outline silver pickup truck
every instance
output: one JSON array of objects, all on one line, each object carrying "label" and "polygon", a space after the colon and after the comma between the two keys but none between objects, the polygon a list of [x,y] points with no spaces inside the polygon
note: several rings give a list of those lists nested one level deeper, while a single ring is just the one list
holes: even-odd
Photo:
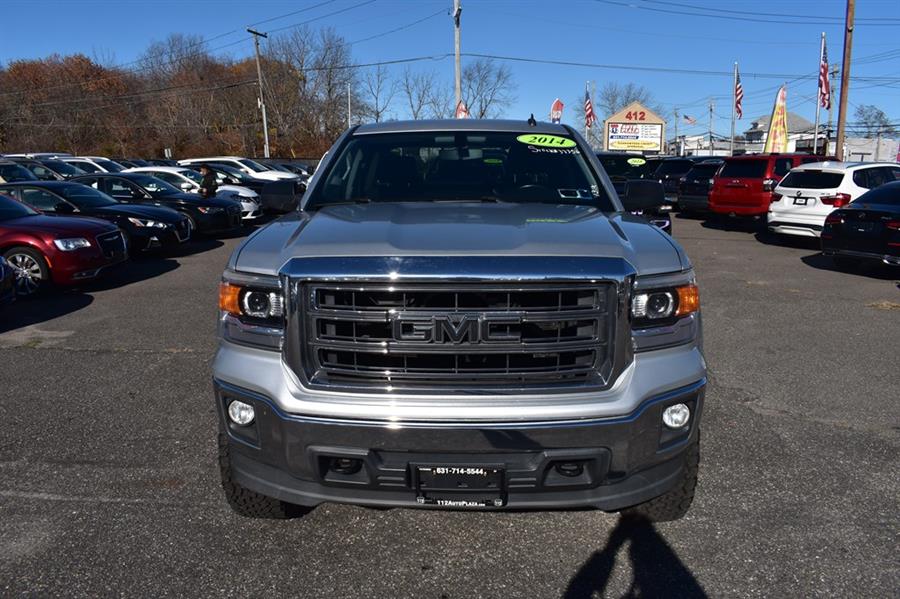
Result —
[{"label": "silver pickup truck", "polygon": [[620,199],[587,143],[570,127],[528,121],[457,120],[382,123],[351,128],[338,139],[312,178],[299,210],[253,233],[232,254],[220,286],[219,346],[213,368],[222,482],[229,504],[243,516],[278,518],[299,514],[322,502],[343,502],[372,506],[495,510],[574,508],[629,510],[655,521],[681,518],[690,506],[697,480],[701,413],[706,382],[698,293],[691,264],[677,241],[632,212],[664,201],[657,181],[633,181]]}]

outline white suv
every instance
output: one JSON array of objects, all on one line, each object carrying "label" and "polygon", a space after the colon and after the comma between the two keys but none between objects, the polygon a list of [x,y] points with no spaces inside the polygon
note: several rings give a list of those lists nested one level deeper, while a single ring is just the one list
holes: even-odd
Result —
[{"label": "white suv", "polygon": [[220,156],[218,157],[196,158],[180,160],[179,165],[192,167],[196,167],[204,163],[217,164],[225,164],[241,170],[247,174],[260,179],[272,181],[285,180],[299,180],[299,176],[295,174],[276,170],[255,161],[246,158],[235,156]]},{"label": "white suv", "polygon": [[784,234],[819,237],[824,226],[825,219],[832,210],[845,206],[869,190],[891,181],[900,180],[900,163],[849,163],[829,161],[827,162],[809,163],[792,169],[776,187],[767,217],[769,231]]}]

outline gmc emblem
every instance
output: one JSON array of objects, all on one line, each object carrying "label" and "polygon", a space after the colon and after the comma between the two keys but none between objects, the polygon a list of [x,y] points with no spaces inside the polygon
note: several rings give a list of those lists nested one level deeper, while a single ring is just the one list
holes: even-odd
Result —
[{"label": "gmc emblem", "polygon": [[394,341],[443,344],[519,342],[522,334],[517,330],[509,331],[507,327],[521,325],[520,317],[513,316],[478,314],[453,314],[429,316],[401,313],[391,314],[392,334]]}]

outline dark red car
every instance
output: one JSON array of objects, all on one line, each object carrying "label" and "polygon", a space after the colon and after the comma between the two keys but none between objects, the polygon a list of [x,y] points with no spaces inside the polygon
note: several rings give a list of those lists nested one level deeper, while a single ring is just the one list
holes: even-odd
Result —
[{"label": "dark red car", "polygon": [[45,216],[7,196],[0,195],[0,251],[16,274],[16,290],[19,295],[33,295],[52,284],[71,285],[97,277],[103,269],[123,261],[128,257],[123,233],[115,226],[105,221],[87,218]]}]

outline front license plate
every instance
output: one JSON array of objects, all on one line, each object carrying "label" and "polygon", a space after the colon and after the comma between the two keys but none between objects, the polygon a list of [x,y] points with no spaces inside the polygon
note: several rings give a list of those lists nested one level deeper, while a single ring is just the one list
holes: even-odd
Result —
[{"label": "front license plate", "polygon": [[794,198],[794,202],[793,200],[794,205],[804,205],[804,206],[808,204],[808,198]]},{"label": "front license plate", "polygon": [[504,472],[501,468],[480,466],[458,465],[440,465],[436,466],[417,466],[416,471],[416,480],[417,502],[424,505],[433,505],[441,507],[465,508],[501,507],[505,505],[504,480]]}]

